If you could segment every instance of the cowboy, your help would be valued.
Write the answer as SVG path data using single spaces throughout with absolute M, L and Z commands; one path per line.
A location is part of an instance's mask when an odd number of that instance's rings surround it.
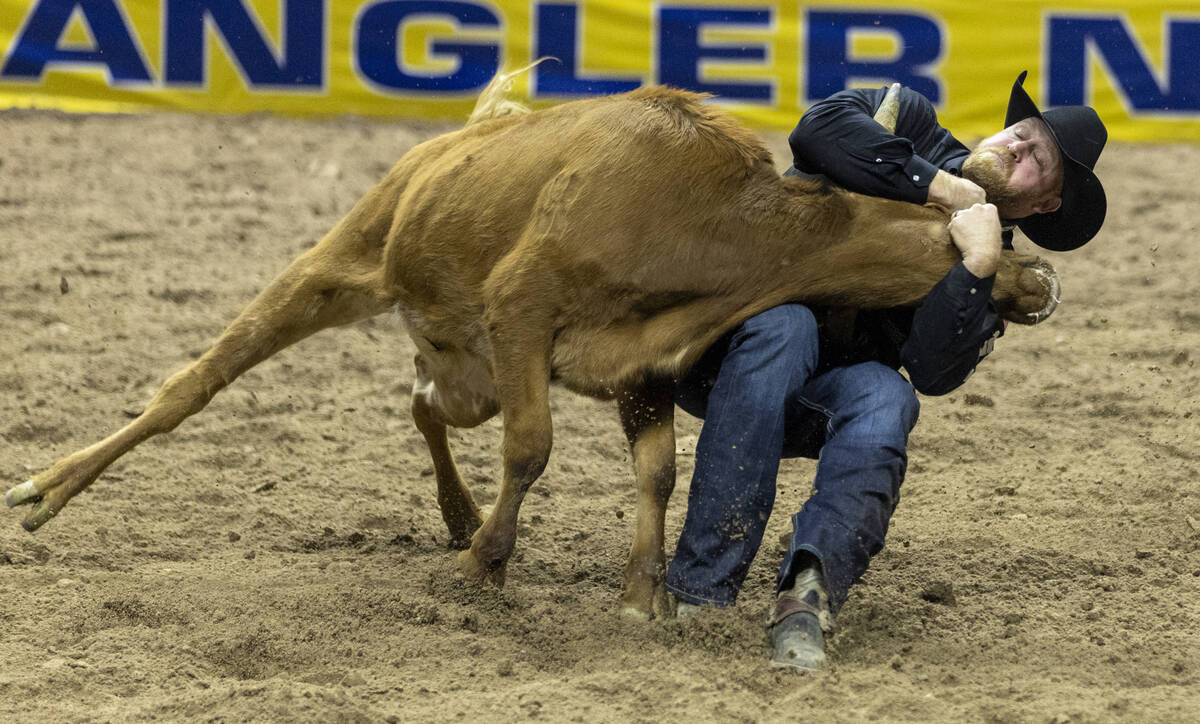
M 1034 243 L 1057 252 L 1078 248 L 1097 234 L 1105 217 L 1106 197 L 1093 169 L 1108 136 L 1102 121 L 1090 107 L 1062 107 L 1041 112 L 1022 86 L 1026 73 L 1021 73 L 1012 88 L 1003 130 L 969 149 L 939 125 L 932 103 L 918 93 L 903 88 L 895 134 L 872 120 L 886 90 L 845 90 L 809 108 L 789 138 L 795 161 L 788 174 L 821 174 L 850 191 L 917 203 L 934 202 L 954 213 L 948 229 L 963 257 L 917 307 L 857 312 L 849 332 L 833 333 L 829 310 L 795 304 L 782 305 L 751 318 L 713 345 L 680 383 L 677 404 L 705 421 L 698 442 L 686 518 L 666 580 L 683 616 L 703 606 L 731 606 L 759 547 L 775 498 L 775 479 L 781 457 L 818 458 L 813 494 L 792 518 L 793 531 L 777 577 L 777 601 L 769 622 L 773 666 L 815 670 L 825 667 L 824 635 L 832 630 L 833 618 L 875 554 L 880 552 L 906 469 L 906 443 L 920 408 L 916 394 L 943 395 L 963 384 L 1005 330 L 989 301 L 1001 248 L 1010 248 L 1013 222 Z

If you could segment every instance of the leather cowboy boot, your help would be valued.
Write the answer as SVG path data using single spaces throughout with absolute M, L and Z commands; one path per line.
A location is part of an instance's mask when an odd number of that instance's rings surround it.
M 824 633 L 833 631 L 833 622 L 821 573 L 816 567 L 809 567 L 797 574 L 793 587 L 779 593 L 771 619 L 768 625 L 768 638 L 773 650 L 771 668 L 788 668 L 806 671 L 817 671 L 825 669 L 827 664 L 824 649 Z

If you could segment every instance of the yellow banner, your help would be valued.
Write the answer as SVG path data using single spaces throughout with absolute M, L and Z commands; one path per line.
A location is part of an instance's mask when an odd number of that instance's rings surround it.
M 535 106 L 660 82 L 712 93 L 750 123 L 776 129 L 790 129 L 808 104 L 840 89 L 899 81 L 932 98 L 944 124 L 965 139 L 999 129 L 1009 88 L 1021 69 L 1031 71 L 1026 87 L 1042 106 L 1094 104 L 1114 138 L 1129 140 L 1200 140 L 1200 17 L 1193 0 L 1134 3 L 1114 0 L 978 3 L 955 0 L 846 0 L 830 5 L 775 2 L 599 0 L 574 2 L 523 0 L 0 0 L 0 106 L 34 106 L 76 111 L 132 111 L 159 109 L 232 113 L 265 111 L 294 115 L 350 114 L 452 120 L 465 118 L 479 89 L 501 68 L 514 68 L 542 55 L 555 57 L 528 74 L 519 90 Z

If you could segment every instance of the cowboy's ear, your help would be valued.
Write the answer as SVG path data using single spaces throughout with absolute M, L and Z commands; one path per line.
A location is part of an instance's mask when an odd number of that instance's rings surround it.
M 1051 213 L 1058 210 L 1061 206 L 1062 200 L 1060 196 L 1056 196 L 1049 200 L 1040 202 L 1034 206 L 1034 213 Z

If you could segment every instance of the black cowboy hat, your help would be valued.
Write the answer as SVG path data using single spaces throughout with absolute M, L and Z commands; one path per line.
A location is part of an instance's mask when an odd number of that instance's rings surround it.
M 1094 237 L 1103 224 L 1106 211 L 1106 197 L 1102 185 L 1092 170 L 1107 140 L 1106 128 L 1094 110 L 1086 106 L 1065 106 L 1041 112 L 1022 86 L 1027 74 L 1024 70 L 1014 83 L 1007 108 L 1005 123 L 1006 128 L 1027 118 L 1036 117 L 1044 121 L 1061 153 L 1064 175 L 1060 209 L 1050 213 L 1035 214 L 1017 221 L 1017 225 L 1031 241 L 1044 248 L 1055 251 L 1067 251 L 1080 247 Z

